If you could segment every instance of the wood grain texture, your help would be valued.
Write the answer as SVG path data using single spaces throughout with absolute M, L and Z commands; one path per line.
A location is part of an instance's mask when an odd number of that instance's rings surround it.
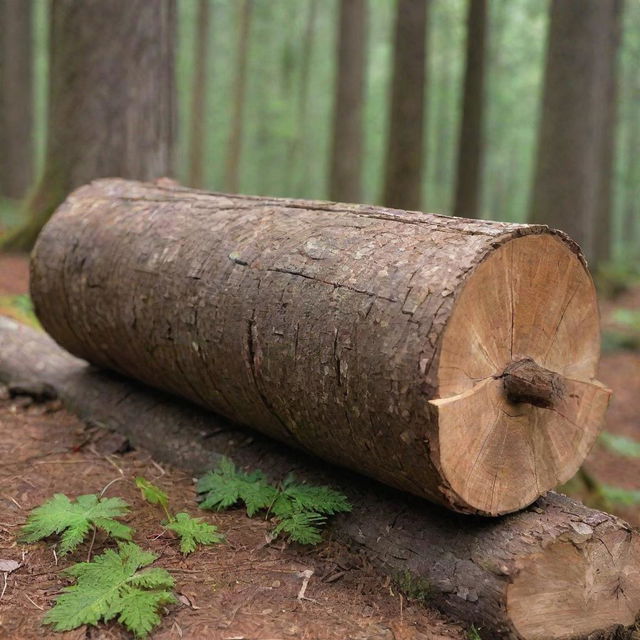
M 159 462 L 174 464 L 198 475 L 211 468 L 226 454 L 245 469 L 261 469 L 277 481 L 293 471 L 302 481 L 333 485 L 348 496 L 354 510 L 333 520 L 329 534 L 364 554 L 375 567 L 389 575 L 415 581 L 430 592 L 429 602 L 456 619 L 475 624 L 484 639 L 503 638 L 522 640 L 631 640 L 634 618 L 640 606 L 640 565 L 638 532 L 614 516 L 585 507 L 566 497 L 551 492 L 521 513 L 490 519 L 457 514 L 351 473 L 331 467 L 232 424 L 215 415 L 109 372 L 96 370 L 62 350 L 47 335 L 0 316 L 0 381 L 44 382 L 56 388 L 67 407 L 88 422 L 124 433 L 134 445 L 146 448 Z
M 520 508 L 574 473 L 594 441 L 609 393 L 593 381 L 599 351 L 598 318 L 593 284 L 573 242 L 545 227 L 466 220 L 365 206 L 212 194 L 171 186 L 112 180 L 97 181 L 72 193 L 41 234 L 32 261 L 32 293 L 37 314 L 50 335 L 75 355 L 186 398 L 273 437 L 395 486 L 461 511 L 495 515 Z M 576 395 L 559 411 L 507 400 L 500 377 L 512 360 L 529 357 L 575 384 Z

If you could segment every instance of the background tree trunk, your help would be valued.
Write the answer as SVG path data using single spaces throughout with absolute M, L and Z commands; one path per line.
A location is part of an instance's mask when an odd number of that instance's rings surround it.
M 425 111 L 426 47 L 427 19 L 429 0 L 398 0 L 396 16 L 393 71 L 384 188 L 382 199 L 383 205 L 412 210 L 420 210 L 423 170 L 424 122 Z
M 225 190 L 234 193 L 239 190 L 240 168 L 244 119 L 244 108 L 246 88 L 247 60 L 250 41 L 250 31 L 253 0 L 243 0 L 239 8 L 239 31 L 237 43 L 237 52 L 234 83 L 232 120 L 228 143 L 225 170 Z
M 32 2 L 28 0 L 0 0 L 0 195 L 15 199 L 22 198 L 32 183 L 34 160 L 33 129 L 33 105 Z
M 294 134 L 290 143 L 287 161 L 287 195 L 300 196 L 308 181 L 308 169 L 309 163 L 302 160 L 302 155 L 305 145 L 305 140 L 309 126 L 307 119 L 310 78 L 311 58 L 315 37 L 315 30 L 318 7 L 318 0 L 309 0 L 308 4 L 301 55 L 299 80 L 298 81 L 298 99 L 295 120 Z M 296 180 L 296 168 L 300 169 Z
M 612 65 L 611 58 L 616 55 L 611 39 L 617 0 L 552 0 L 536 168 L 531 201 L 530 217 L 533 222 L 542 223 L 564 230 L 580 244 L 590 260 L 595 257 L 595 231 L 604 180 L 603 160 L 614 129 L 606 124 L 612 94 L 610 76 Z
M 462 116 L 459 134 L 454 215 L 461 217 L 478 218 L 482 192 L 483 141 L 484 131 L 484 95 L 487 17 L 487 0 L 468 0 L 466 57 L 463 96 Z
M 82 0 L 54 0 L 51 7 L 50 64 L 48 134 L 44 173 L 27 207 L 28 222 L 6 239 L 5 246 L 12 249 L 30 249 L 41 228 L 69 191 L 82 184 L 99 177 L 110 176 L 150 179 L 171 174 L 174 136 L 174 0 Z
M 609 20 L 607 24 L 608 32 L 607 49 L 603 61 L 606 86 L 603 98 L 603 122 L 600 132 L 602 137 L 601 166 L 601 180 L 596 215 L 594 244 L 592 261 L 595 266 L 599 265 L 609 260 L 611 252 L 612 230 L 614 205 L 613 196 L 614 169 L 616 142 L 618 98 L 618 58 L 617 54 L 621 38 L 623 0 L 610 0 L 612 5 L 608 16 Z
M 362 117 L 365 82 L 365 70 L 367 30 L 367 0 L 340 0 L 339 31 L 337 41 L 337 74 L 335 84 L 335 95 L 333 125 L 333 137 L 330 166 L 329 196 L 331 200 L 346 202 L 360 202 L 362 198 L 362 174 L 363 128 Z
M 205 124 L 205 106 L 207 94 L 208 78 L 207 70 L 208 66 L 209 46 L 210 0 L 199 0 L 197 16 L 194 59 L 195 67 L 193 81 L 189 139 L 190 143 L 189 154 L 189 185 L 200 189 L 203 185 L 203 167 L 205 143 L 207 139 L 207 128 Z

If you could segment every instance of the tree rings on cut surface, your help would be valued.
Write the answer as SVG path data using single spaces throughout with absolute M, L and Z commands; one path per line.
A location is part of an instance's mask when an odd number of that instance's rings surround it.
M 469 277 L 455 305 L 443 337 L 438 369 L 439 399 L 431 401 L 437 407 L 439 463 L 443 478 L 457 500 L 473 509 L 493 514 L 514 511 L 532 502 L 546 490 L 566 481 L 576 472 L 594 442 L 611 392 L 594 380 L 599 356 L 599 324 L 597 303 L 591 278 L 572 250 L 556 236 L 545 234 L 519 237 L 496 249 Z
M 472 220 L 367 206 L 206 193 L 167 183 L 149 184 L 111 179 L 96 181 L 72 193 L 43 230 L 33 254 L 31 286 L 36 312 L 46 330 L 72 354 L 188 399 L 289 444 L 461 512 L 495 515 L 517 510 L 575 473 L 594 441 L 610 394 L 594 379 L 599 351 L 599 320 L 593 284 L 575 243 L 547 227 Z

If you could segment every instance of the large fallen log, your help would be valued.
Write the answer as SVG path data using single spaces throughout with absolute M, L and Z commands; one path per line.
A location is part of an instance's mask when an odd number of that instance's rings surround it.
M 453 617 L 480 626 L 483 639 L 512 638 L 531 640 L 628 638 L 640 605 L 640 536 L 629 525 L 614 516 L 588 508 L 564 496 L 551 493 L 520 513 L 492 519 L 456 514 L 345 471 L 330 469 L 303 455 L 234 426 L 216 416 L 114 374 L 98 371 L 60 349 L 49 337 L 0 316 L 0 379 L 26 389 L 34 383 L 45 383 L 57 389 L 65 403 L 84 420 L 124 433 L 134 445 L 146 447 L 158 460 L 175 464 L 198 474 L 214 466 L 222 453 L 250 469 L 260 468 L 278 480 L 292 471 L 303 480 L 336 485 L 351 499 L 353 511 L 335 519 L 331 531 L 336 538 L 365 553 L 376 567 L 393 576 L 407 576 L 432 594 L 430 602 Z
M 39 238 L 32 260 L 32 296 L 43 327 L 68 351 L 89 361 L 182 396 L 227 417 L 324 458 L 462 512 L 494 515 L 515 511 L 574 474 L 594 442 L 610 393 L 594 380 L 599 353 L 599 321 L 593 284 L 577 248 L 567 237 L 546 227 L 475 221 L 363 206 L 210 194 L 174 186 L 145 184 L 114 179 L 97 181 L 74 192 L 53 217 Z

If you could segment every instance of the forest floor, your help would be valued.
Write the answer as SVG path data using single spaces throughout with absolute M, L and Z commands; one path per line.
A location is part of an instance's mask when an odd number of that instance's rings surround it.
M 431 640 L 469 637 L 464 629 L 417 601 L 408 600 L 390 580 L 374 572 L 364 561 L 330 540 L 314 548 L 266 542 L 267 524 L 259 519 L 248 519 L 241 510 L 212 514 L 197 511 L 192 477 L 180 471 L 156 464 L 144 450 L 123 450 L 123 438 L 97 428 L 88 428 L 56 404 L 29 404 L 23 399 L 0 399 L 0 560 L 17 560 L 23 564 L 0 585 L 0 638 L 29 640 L 44 637 L 40 620 L 66 582 L 57 574 L 60 568 L 80 559 L 77 553 L 57 564 L 49 544 L 18 545 L 15 538 L 29 511 L 56 492 L 74 495 L 97 492 L 114 480 L 106 495 L 124 497 L 133 507 L 127 522 L 136 527 L 136 541 L 160 555 L 158 564 L 169 569 L 175 577 L 180 604 L 173 607 L 153 638 L 203 638 L 235 640 L 299 639 L 320 640 Z M 620 455 L 598 442 L 585 464 L 585 472 L 564 489 L 591 505 L 607 508 L 640 526 L 640 457 Z M 604 429 L 608 432 L 640 442 L 640 352 L 615 350 L 602 354 L 599 379 L 615 391 Z M 140 474 L 167 491 L 174 509 L 205 516 L 226 535 L 226 543 L 199 550 L 185 558 L 177 550 L 175 540 L 161 526 L 157 508 L 142 501 L 133 481 Z M 21 307 L 7 304 L 8 297 L 28 293 L 28 271 L 25 257 L 0 256 L 0 312 L 24 320 Z M 640 310 L 640 286 L 602 303 L 603 326 L 615 328 L 614 311 L 619 308 Z M 99 631 L 82 628 L 56 637 L 110 639 L 128 636 L 111 624 Z M 601 485 L 620 488 L 623 497 L 605 500 L 596 488 Z M 305 570 L 314 571 L 305 594 L 311 600 L 297 600 Z M 93 553 L 101 551 L 104 545 L 99 535 Z
M 393 582 L 372 570 L 363 558 L 352 554 L 330 539 L 313 548 L 267 541 L 268 523 L 257 518 L 249 519 L 241 508 L 219 513 L 199 511 L 196 504 L 193 478 L 179 470 L 157 464 L 143 449 L 127 450 L 123 437 L 96 427 L 88 428 L 56 403 L 32 404 L 25 398 L 9 399 L 0 387 L 0 559 L 21 562 L 20 568 L 6 577 L 0 572 L 0 639 L 31 640 L 55 636 L 42 627 L 42 618 L 67 581 L 59 576 L 60 569 L 86 558 L 88 544 L 64 559 L 56 559 L 50 543 L 21 545 L 15 541 L 29 511 L 58 492 L 73 496 L 99 492 L 112 481 L 105 495 L 123 497 L 133 508 L 124 521 L 136 528 L 135 542 L 161 556 L 155 565 L 167 568 L 176 580 L 175 592 L 179 600 L 152 635 L 153 639 L 272 640 L 446 640 L 467 638 L 466 630 L 418 601 L 407 599 Z M 135 476 L 143 476 L 167 492 L 174 512 L 185 511 L 216 525 L 225 538 L 225 543 L 203 548 L 186 557 L 179 552 L 175 538 L 161 526 L 162 512 L 142 499 L 134 483 Z M 28 272 L 26 259 L 0 255 L 0 312 L 22 319 L 20 310 L 6 304 L 8 297 L 28 292 Z M 54 635 L 64 640 L 129 638 L 119 626 L 111 624 Z M 297 599 L 306 570 L 313 571 L 303 599 Z M 104 539 L 98 533 L 93 550 L 94 555 L 105 549 Z

